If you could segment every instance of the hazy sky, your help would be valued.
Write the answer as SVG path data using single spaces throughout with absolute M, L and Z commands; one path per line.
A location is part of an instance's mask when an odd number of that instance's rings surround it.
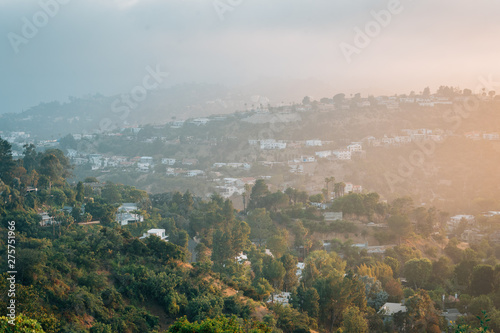
M 433 91 L 441 84 L 473 88 L 479 84 L 478 78 L 491 76 L 500 82 L 499 58 L 500 45 L 498 41 L 500 2 L 488 0 L 467 1 L 463 0 L 404 0 L 399 1 L 356 0 L 73 0 L 54 8 L 54 1 L 0 0 L 0 112 L 17 112 L 43 101 L 64 100 L 69 96 L 80 96 L 97 92 L 107 95 L 126 92 L 143 81 L 147 66 L 154 68 L 159 64 L 171 74 L 161 86 L 187 82 L 221 83 L 231 87 L 269 80 L 289 82 L 311 80 L 321 84 L 303 87 L 303 93 L 319 97 L 325 93 L 332 95 L 337 92 L 388 93 L 407 93 L 411 90 L 420 91 L 428 84 Z M 358 47 L 348 63 L 339 44 L 355 46 L 355 27 L 365 30 L 367 26 L 372 28 L 369 45 Z M 387 11 L 389 7 L 395 12 L 377 29 L 372 12 Z M 38 32 L 28 29 L 31 24 L 38 24 Z M 50 4 L 46 10 L 50 15 L 44 13 L 43 4 Z

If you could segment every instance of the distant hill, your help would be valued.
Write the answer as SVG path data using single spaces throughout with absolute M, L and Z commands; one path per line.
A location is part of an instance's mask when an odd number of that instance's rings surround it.
M 0 131 L 24 131 L 41 139 L 58 138 L 70 133 L 94 133 L 114 127 L 120 127 L 144 124 L 154 124 L 163 123 L 176 119 L 182 119 L 205 116 L 213 114 L 222 114 L 234 112 L 235 110 L 244 108 L 246 103 L 250 106 L 252 100 L 250 96 L 233 92 L 223 86 L 208 84 L 185 84 L 163 90 L 149 91 L 142 101 L 136 101 L 143 98 L 138 96 L 137 100 L 127 100 L 126 94 L 106 97 L 101 95 L 94 95 L 81 98 L 72 98 L 66 103 L 57 102 L 43 103 L 17 114 L 11 113 L 0 115 Z

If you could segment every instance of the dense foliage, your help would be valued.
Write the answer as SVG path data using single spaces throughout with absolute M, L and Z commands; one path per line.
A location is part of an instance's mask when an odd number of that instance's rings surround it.
M 0 228 L 5 235 L 9 221 L 15 221 L 16 230 L 17 308 L 16 329 L 39 332 L 273 332 L 297 333 L 312 330 L 326 332 L 437 332 L 476 328 L 500 331 L 500 247 L 484 239 L 465 248 L 456 238 L 439 247 L 440 242 L 445 242 L 445 214 L 433 208 L 415 207 L 410 198 L 399 198 L 388 204 L 380 201 L 378 193 L 343 194 L 341 185 L 332 181 L 335 199 L 323 210 L 317 207 L 324 195 L 308 198 L 305 192 L 290 188 L 283 191 L 271 192 L 264 180 L 258 180 L 248 194 L 248 207 L 238 213 L 230 201 L 216 194 L 205 201 L 189 193 L 169 192 L 151 195 L 132 187 L 90 179 L 70 185 L 71 166 L 60 150 L 36 151 L 35 146 L 26 146 L 24 159 L 13 160 L 8 142 L 0 139 Z M 135 213 L 144 217 L 144 221 L 121 226 L 116 221 L 115 215 L 119 206 L 129 201 L 138 205 Z M 390 244 L 383 256 L 354 245 L 349 238 L 369 236 Z M 456 308 L 464 314 L 456 323 L 448 324 L 441 315 L 442 306 Z M 382 307 L 387 302 L 404 303 L 407 311 L 388 316 Z M 153 236 L 141 237 L 148 229 L 164 228 L 169 241 Z M 1 290 L 7 289 L 5 256 L 1 258 Z M 346 217 L 342 220 L 328 221 L 323 213 L 340 212 Z M 13 329 L 2 316 L 0 323 L 2 331 L 8 332 Z M 7 293 L 0 294 L 0 307 L 5 309 L 8 301 Z M 384 227 L 378 231 L 369 229 L 369 220 Z M 1 237 L 0 247 L 3 254 L 7 251 L 6 237 Z M 54 221 L 45 226 L 41 224 L 43 213 Z M 289 294 L 288 304 L 281 304 L 282 291 Z M 324 239 L 326 234 L 345 236 L 345 242 L 336 237 Z

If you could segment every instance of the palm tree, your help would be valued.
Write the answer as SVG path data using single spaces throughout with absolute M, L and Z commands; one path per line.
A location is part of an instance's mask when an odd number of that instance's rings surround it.
M 337 197 L 342 196 L 344 195 L 344 191 L 346 186 L 345 183 L 341 182 L 334 184 L 334 188 L 335 196 Z
M 249 184 L 245 184 L 244 187 L 245 191 L 243 192 L 242 196 L 244 208 L 243 210 L 245 214 L 246 212 L 246 207 L 249 200 L 249 198 L 251 191 L 251 186 Z
M 330 194 L 329 188 L 329 184 L 330 182 L 334 183 L 335 181 L 335 177 L 331 176 L 332 177 L 327 177 L 325 178 L 326 192 L 326 201 L 327 203 L 330 199 L 329 193 Z
M 346 184 L 342 182 L 339 183 L 339 184 L 341 196 L 344 196 L 345 192 L 344 193 L 346 185 Z
M 340 183 L 334 183 L 334 189 L 335 197 L 336 199 L 339 195 L 340 191 Z

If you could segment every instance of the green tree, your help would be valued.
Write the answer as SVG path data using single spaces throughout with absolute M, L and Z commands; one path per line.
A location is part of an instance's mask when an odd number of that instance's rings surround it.
M 233 254 L 231 243 L 231 235 L 227 232 L 220 230 L 216 230 L 213 234 L 213 245 L 212 256 L 211 258 L 213 262 L 221 267 L 226 261 L 230 259 Z
M 15 316 L 14 325 L 11 325 L 9 322 L 10 318 L 6 317 L 0 317 L 0 331 L 4 333 L 45 333 L 41 326 L 37 321 L 24 316 L 23 313 Z
M 432 269 L 431 280 L 439 284 L 443 284 L 445 281 L 451 277 L 453 273 L 453 269 L 451 261 L 446 257 L 442 256 L 436 261 L 432 262 Z
M 257 208 L 261 207 L 261 199 L 269 194 L 270 192 L 267 185 L 263 179 L 258 179 L 252 189 L 252 191 L 250 195 L 250 200 L 249 207 L 250 209 Z
M 298 258 L 287 253 L 281 257 L 281 261 L 285 269 L 285 274 L 283 282 L 283 290 L 286 292 L 290 292 L 298 283 L 297 268 Z
M 311 195 L 309 198 L 310 201 L 314 203 L 320 203 L 324 201 L 324 197 L 323 194 L 319 193 L 320 194 Z
M 80 180 L 77 184 L 76 189 L 76 201 L 82 203 L 84 199 L 84 186 L 82 182 Z
M 243 327 L 235 316 L 228 318 L 221 316 L 211 319 L 206 319 L 200 322 L 189 322 L 185 316 L 177 320 L 174 324 L 170 326 L 168 332 L 171 333 L 191 333 L 195 332 L 214 333 L 270 333 L 271 331 L 266 325 L 256 322 L 246 323 Z
M 102 190 L 102 198 L 109 204 L 121 203 L 122 197 L 119 189 L 118 186 L 111 182 L 107 182 L 103 189 Z
M 389 227 L 391 231 L 393 231 L 399 238 L 401 243 L 401 237 L 404 237 L 408 235 L 411 230 L 411 223 L 407 215 L 392 215 L 387 221 Z
M 312 287 L 305 287 L 304 284 L 300 284 L 298 288 L 292 293 L 290 302 L 293 307 L 305 312 L 312 318 L 318 318 L 319 312 L 319 301 L 320 297 L 316 289 Z
M 470 283 L 470 289 L 472 295 L 477 296 L 491 293 L 493 291 L 493 287 L 495 280 L 495 272 L 492 266 L 488 265 L 481 264 L 474 267 L 471 278 Z
M 286 272 L 282 262 L 271 257 L 269 257 L 264 261 L 263 272 L 264 277 L 271 283 L 272 287 L 276 290 L 281 290 L 283 285 L 283 280 Z
M 26 169 L 28 173 L 34 170 L 38 167 L 38 154 L 37 154 L 35 145 L 31 144 L 26 144 L 22 147 L 24 148 L 24 152 L 23 165 L 25 169 Z
M 261 245 L 268 237 L 272 235 L 272 231 L 273 224 L 269 214 L 264 208 L 259 208 L 252 211 L 251 212 L 248 217 L 248 223 L 251 228 L 251 237 L 257 241 Z
M 393 272 L 393 276 L 394 278 L 398 278 L 399 277 L 400 263 L 397 259 L 389 256 L 388 256 L 384 258 L 384 263 L 391 267 L 391 268 Z
M 340 325 L 342 318 L 342 314 L 347 307 L 352 306 L 357 306 L 361 311 L 365 311 L 366 307 L 365 289 L 364 284 L 351 274 L 348 274 L 344 277 L 341 273 L 330 274 L 327 278 L 320 278 L 314 281 L 314 285 L 320 298 L 319 303 L 320 315 L 319 317 L 325 328 L 331 331 Z
M 189 302 L 187 312 L 189 320 L 196 321 L 200 321 L 204 320 L 208 318 L 213 318 L 221 315 L 224 304 L 223 298 L 210 294 L 206 294 L 197 297 L 193 299 Z
M 271 251 L 276 258 L 281 258 L 282 255 L 287 251 L 288 245 L 288 231 L 285 229 L 281 229 L 283 230 L 280 230 L 274 235 L 267 239 L 266 246 Z
M 456 280 L 457 284 L 463 288 L 467 288 L 469 285 L 474 267 L 479 263 L 475 260 L 462 260 L 459 264 L 455 266 L 454 273 Z
M 408 282 L 415 287 L 415 289 L 419 288 L 426 284 L 431 275 L 432 271 L 432 264 L 430 260 L 425 258 L 421 259 L 412 259 L 405 263 L 404 270 L 405 276 Z
M 45 154 L 42 158 L 40 164 L 39 170 L 40 174 L 48 179 L 49 187 L 49 194 L 51 191 L 52 185 L 55 181 L 59 180 L 63 172 L 63 167 L 60 162 L 58 158 L 53 154 Z
M 15 164 L 12 158 L 12 147 L 9 142 L 0 138 L 0 178 L 4 183 L 9 184 L 12 180 L 12 176 L 11 174 L 14 168 Z
M 369 331 L 368 326 L 368 321 L 364 317 L 360 310 L 355 306 L 350 306 L 345 309 L 343 313 L 342 332 L 357 333 L 365 333 Z
M 414 205 L 413 200 L 411 197 L 407 196 L 405 197 L 397 198 L 391 203 L 390 212 L 393 215 L 409 215 L 413 209 Z
M 435 307 L 433 302 L 426 291 L 420 289 L 416 294 L 408 298 L 405 304 L 407 308 L 406 316 L 408 320 L 408 326 L 411 327 L 410 332 L 425 332 L 440 333 L 441 331 L 439 324 L 439 315 Z

